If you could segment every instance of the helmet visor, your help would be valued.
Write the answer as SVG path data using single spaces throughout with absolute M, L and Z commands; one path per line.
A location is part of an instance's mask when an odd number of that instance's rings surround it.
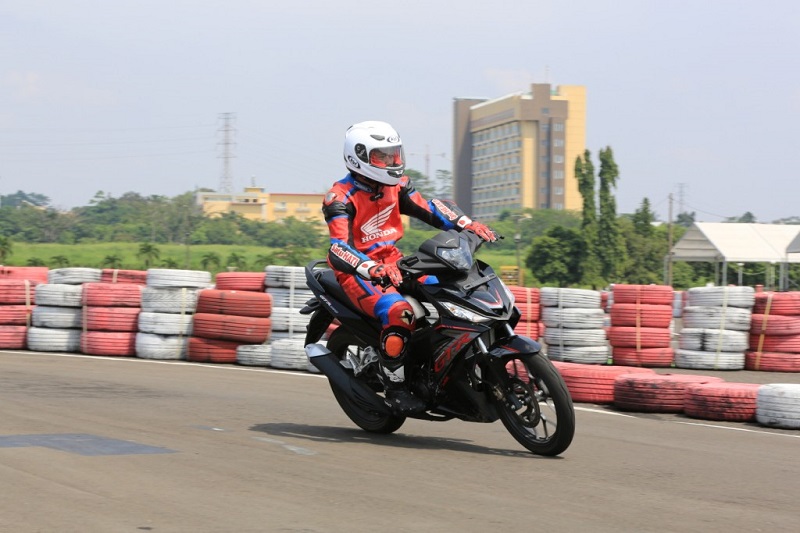
M 370 165 L 379 168 L 396 169 L 403 168 L 404 162 L 402 146 L 395 146 L 393 147 L 388 147 L 376 148 L 371 151 L 369 157 L 369 161 Z

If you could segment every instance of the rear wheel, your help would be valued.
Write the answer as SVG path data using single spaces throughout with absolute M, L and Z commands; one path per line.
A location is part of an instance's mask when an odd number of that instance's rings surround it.
M 393 433 L 402 426 L 406 418 L 367 410 L 354 402 L 342 391 L 331 382 L 331 387 L 335 398 L 346 415 L 358 426 L 368 432 L 384 434 Z M 336 357 L 340 361 L 346 361 L 348 353 L 358 359 L 366 348 L 366 344 L 356 337 L 340 328 L 334 331 L 326 346 Z M 375 372 L 369 372 L 368 368 L 358 379 L 364 383 L 376 392 L 383 392 L 383 387 Z M 352 375 L 354 371 L 343 364 L 348 373 Z
M 506 361 L 500 369 L 501 382 L 504 398 L 498 402 L 498 409 L 501 421 L 514 438 L 527 449 L 535 454 L 547 456 L 559 455 L 567 449 L 572 441 L 575 429 L 575 418 L 573 404 L 564 380 L 549 360 L 541 354 L 521 354 Z

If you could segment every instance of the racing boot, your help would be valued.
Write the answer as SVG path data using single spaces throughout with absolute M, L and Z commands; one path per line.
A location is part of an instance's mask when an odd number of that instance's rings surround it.
M 406 347 L 409 332 L 401 328 L 390 328 L 384 330 L 381 335 L 380 352 L 380 365 L 385 391 L 385 402 L 395 415 L 405 416 L 422 412 L 426 409 L 426 403 L 412 395 L 406 385 L 404 363 Z

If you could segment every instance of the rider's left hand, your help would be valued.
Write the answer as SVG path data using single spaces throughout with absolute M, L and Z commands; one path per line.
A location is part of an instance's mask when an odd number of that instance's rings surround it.
M 493 242 L 497 240 L 497 236 L 494 231 L 484 224 L 476 221 L 473 221 L 466 225 L 464 229 L 472 231 L 482 239 L 487 242 Z

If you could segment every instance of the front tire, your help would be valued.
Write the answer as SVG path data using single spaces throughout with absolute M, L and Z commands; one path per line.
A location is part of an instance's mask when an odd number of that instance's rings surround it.
M 573 403 L 564 380 L 549 360 L 541 354 L 521 354 L 498 363 L 501 380 L 500 386 L 505 397 L 498 401 L 498 410 L 501 421 L 514 439 L 534 454 L 546 456 L 555 456 L 564 452 L 570 445 L 574 436 L 575 426 L 575 417 Z
M 333 394 L 345 414 L 359 427 L 368 432 L 382 434 L 389 434 L 398 430 L 407 418 L 398 416 L 366 410 L 354 402 L 342 391 L 332 383 L 330 383 Z M 350 333 L 339 328 L 333 332 L 326 346 L 341 363 L 349 352 L 358 353 L 366 348 L 366 344 Z M 363 376 L 358 379 L 377 392 L 383 392 L 383 387 L 375 375 L 370 378 Z M 352 370 L 346 368 L 346 371 L 352 375 Z

